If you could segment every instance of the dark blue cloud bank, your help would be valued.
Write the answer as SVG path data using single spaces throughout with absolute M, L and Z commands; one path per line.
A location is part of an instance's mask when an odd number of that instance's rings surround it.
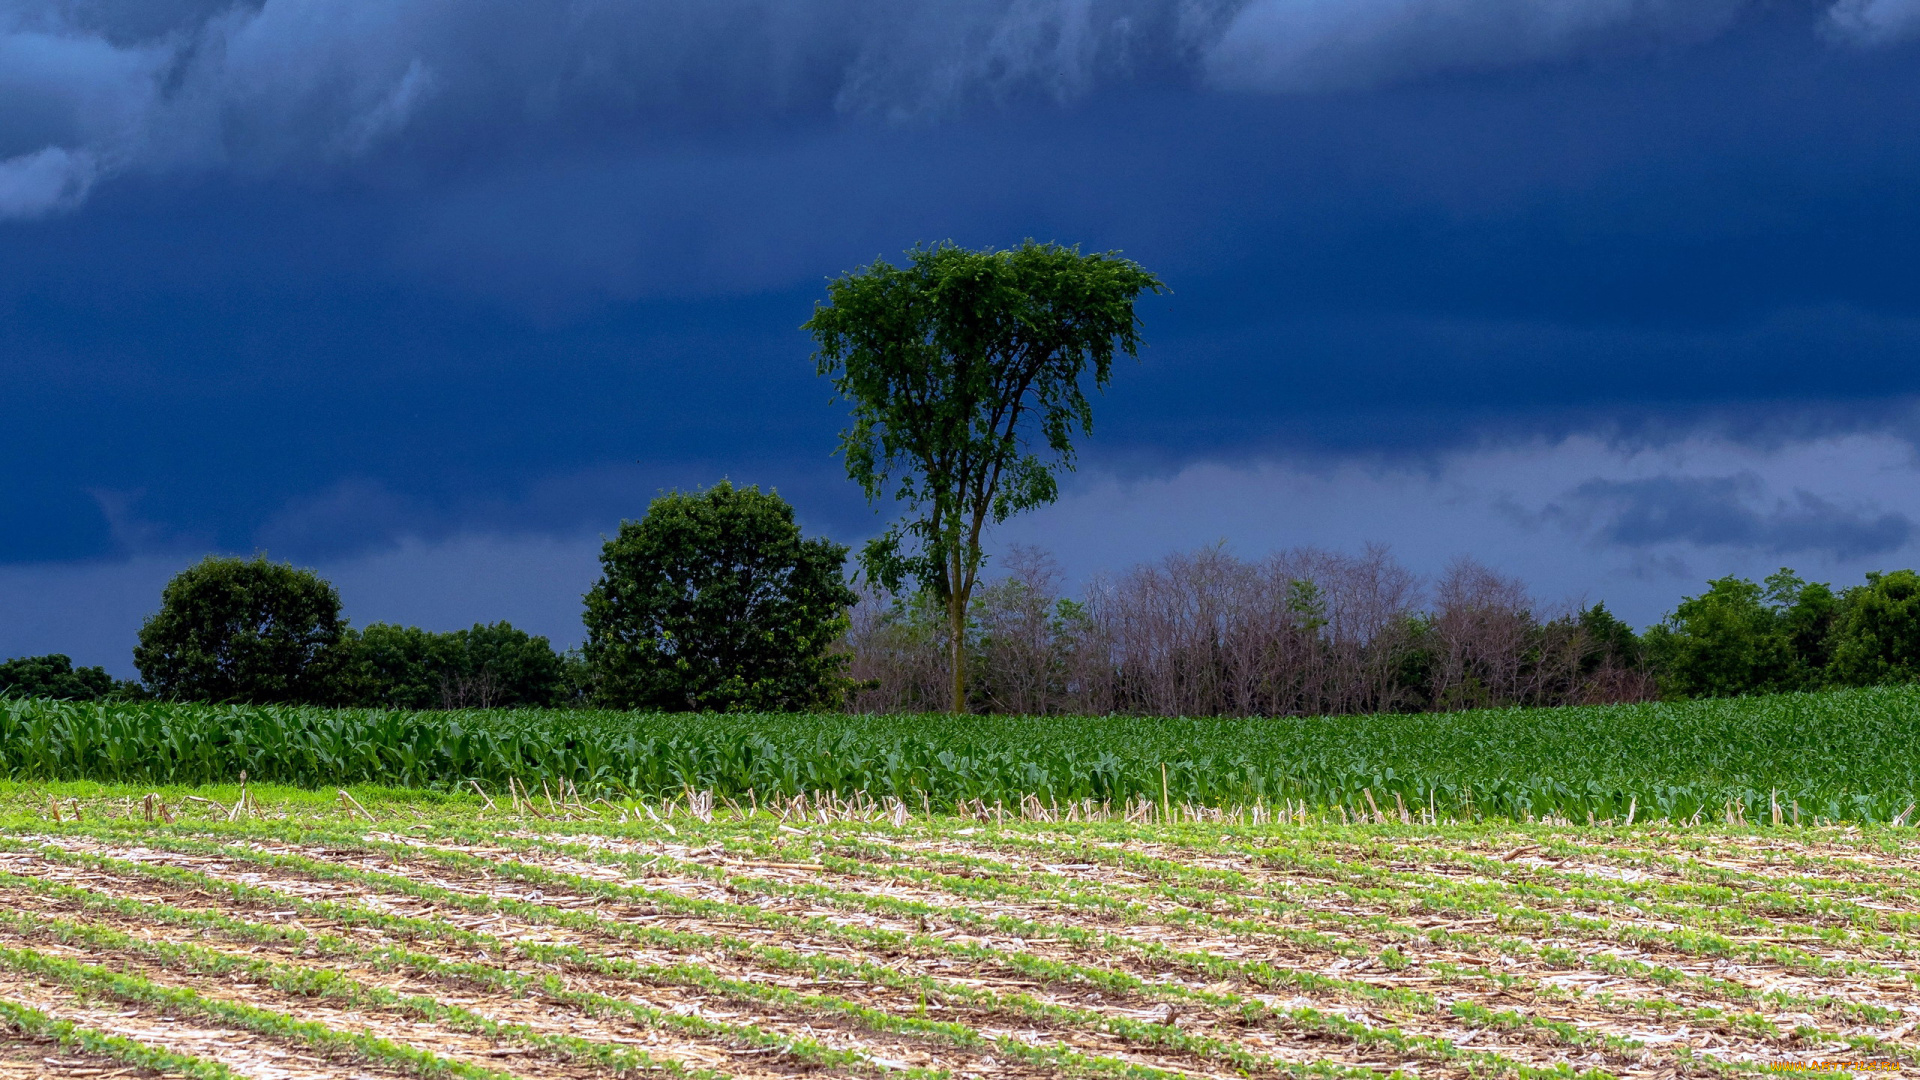
M 116 667 L 165 575 L 206 551 L 265 551 L 320 566 L 341 583 L 352 615 L 450 625 L 503 616 L 571 641 L 597 538 L 663 487 L 733 479 L 778 485 L 814 527 L 853 541 L 876 526 L 829 456 L 838 420 L 798 330 L 826 277 L 926 239 L 1002 245 L 1030 237 L 1124 250 L 1167 278 L 1174 293 L 1147 306 L 1147 358 L 1119 373 L 1079 476 L 1061 504 L 1002 532 L 1055 550 L 1075 577 L 1223 537 L 1240 550 L 1385 541 L 1422 571 L 1466 552 L 1529 577 L 1544 597 L 1601 596 L 1646 622 L 1706 576 L 1791 564 L 1839 578 L 1913 561 L 1920 284 L 1920 1 L 1567 0 L 1004 0 L 909 6 L 872 0 L 717 0 L 549 5 L 340 0 L 235 4 L 17 0 L 0 10 L 0 652 L 60 651 Z

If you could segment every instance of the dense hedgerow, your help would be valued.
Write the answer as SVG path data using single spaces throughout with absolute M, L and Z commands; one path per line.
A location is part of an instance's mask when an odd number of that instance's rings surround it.
M 1220 805 L 1301 798 L 1319 806 L 1403 803 L 1450 813 L 1620 818 L 1633 806 L 1640 818 L 1722 817 L 1732 803 L 1752 821 L 1768 817 L 1773 802 L 1806 818 L 1890 821 L 1920 795 L 1920 688 L 1904 687 L 1693 702 L 1355 717 L 1269 719 L 635 714 L 585 711 L 405 712 L 118 702 L 0 702 L 0 773 L 15 778 L 79 778 L 155 784 L 192 784 L 249 778 L 307 786 L 371 783 L 445 790 L 474 780 L 495 790 L 512 777 L 529 784 L 573 782 L 584 793 L 660 795 L 692 788 L 738 798 L 823 790 L 889 795 L 944 808 L 961 799 L 1058 801 L 1147 799 Z

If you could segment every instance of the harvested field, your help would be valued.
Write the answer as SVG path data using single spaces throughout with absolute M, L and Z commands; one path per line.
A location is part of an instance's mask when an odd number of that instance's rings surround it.
M 706 799 L 648 808 L 449 800 L 278 804 L 255 796 L 240 803 L 68 797 L 0 832 L 0 1076 L 577 1077 L 654 1074 L 708 1077 L 1325 1077 L 1702 1077 L 1840 1061 L 1920 1069 L 1920 847 L 1909 828 L 1336 824 L 1298 814 L 1289 822 L 1158 825 L 853 813 L 715 815 Z

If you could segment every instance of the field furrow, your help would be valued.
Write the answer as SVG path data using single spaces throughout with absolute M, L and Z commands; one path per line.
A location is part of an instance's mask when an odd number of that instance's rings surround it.
M 402 813 L 342 796 L 323 812 L 277 813 L 245 802 L 127 801 L 119 814 L 77 804 L 0 834 L 0 1005 L 146 1042 L 233 1075 L 583 1078 L 652 1075 L 751 1080 L 1032 1080 L 1060 1075 L 1115 1080 L 1392 1080 L 1708 1079 L 1839 1057 L 1920 1067 L 1920 862 L 1891 829 L 1858 842 L 1836 830 L 1764 838 L 1725 828 L 1650 830 L 1529 826 L 1138 825 L 869 814 L 856 808 L 739 820 L 686 793 L 679 808 L 542 803 Z
M 1887 871 L 1871 881 L 1832 873 L 1841 860 L 1803 860 L 1795 867 L 1716 859 L 1693 848 L 1609 847 L 1579 843 L 1563 832 L 1524 834 L 1466 844 L 1444 837 L 1378 836 L 1363 844 L 1322 834 L 1252 843 L 1240 838 L 1180 841 L 1133 838 L 1113 842 L 1096 829 L 1079 834 L 1005 832 L 991 842 L 974 837 L 897 838 L 892 845 L 905 852 L 985 857 L 1018 866 L 1026 860 L 1090 862 L 1089 871 L 1112 866 L 1143 873 L 1159 862 L 1201 871 L 1214 870 L 1259 884 L 1320 880 L 1330 883 L 1372 883 L 1431 874 L 1436 882 L 1472 880 L 1482 884 L 1562 884 L 1580 886 L 1595 898 L 1617 898 L 1623 886 L 1632 886 L 1636 903 L 1719 901 L 1772 903 L 1812 897 L 1839 900 L 1864 892 L 1903 901 L 1886 910 L 1920 911 L 1920 899 L 1904 887 L 1912 881 L 1896 872 L 1920 869 L 1920 858 L 1897 859 L 1878 852 L 1876 862 Z M 1809 905 L 1804 911 L 1817 917 L 1828 914 L 1827 908 Z
M 117 1080 L 154 1080 L 165 1075 L 157 1070 L 137 1065 L 129 1065 L 111 1056 L 66 1047 L 55 1037 L 19 1033 L 0 1028 L 0 1080 L 37 1080 L 42 1077 L 56 1080 L 113 1077 Z
M 1729 949 L 1678 951 L 1668 941 L 1627 939 L 1598 951 L 1590 938 L 1535 937 L 1524 950 L 1513 949 L 1516 938 L 1442 925 L 1341 917 L 1330 934 L 1321 927 L 1270 919 L 1224 918 L 1175 903 L 1148 905 L 1097 898 L 1072 906 L 1056 895 L 1033 900 L 1017 891 L 982 890 L 978 880 L 948 878 L 936 885 L 963 886 L 959 893 L 881 872 L 850 880 L 819 864 L 756 865 L 749 873 L 665 855 L 661 844 L 652 856 L 628 853 L 616 868 L 581 858 L 581 851 L 533 852 L 518 845 L 464 852 L 502 860 L 501 874 L 530 867 L 575 878 L 574 885 L 624 884 L 724 902 L 728 895 L 763 910 L 901 932 L 944 928 L 963 943 L 1037 952 L 1060 959 L 1128 952 L 1150 971 L 1194 957 L 1196 974 L 1218 978 L 1224 965 L 1258 965 L 1312 973 L 1324 981 L 1401 986 L 1421 977 L 1407 972 L 1423 961 L 1452 967 L 1439 976 L 1450 983 L 1496 960 L 1494 997 L 1511 1003 L 1513 979 L 1537 979 L 1542 986 L 1586 986 L 1591 980 L 1561 975 L 1571 957 L 1607 978 L 1607 995 L 1672 1004 L 1672 974 L 1689 978 L 1709 999 L 1725 1001 L 1721 986 L 1756 988 L 1797 1008 L 1821 1008 L 1821 1002 L 1900 1010 L 1908 988 L 1897 972 L 1836 953 L 1827 970 L 1806 973 L 1804 964 L 1782 967 L 1777 949 L 1728 956 Z M 675 869 L 706 871 L 690 880 Z M 1794 1015 L 1789 1026 L 1805 1026 L 1806 1018 Z
M 719 995 L 672 982 L 595 980 L 590 970 L 569 970 L 564 981 L 551 980 L 552 952 L 518 957 L 516 943 L 548 936 L 532 925 L 509 926 L 510 938 L 474 934 L 452 924 L 419 927 L 417 918 L 398 924 L 370 909 L 357 913 L 330 903 L 294 902 L 267 883 L 247 893 L 222 895 L 218 883 L 207 880 L 197 885 L 14 858 L 6 862 L 8 881 L 0 881 L 0 902 L 11 910 L 94 920 L 141 924 L 149 940 L 199 943 L 222 938 L 251 957 L 271 956 L 279 964 L 316 972 L 339 969 L 343 960 L 361 984 L 391 995 L 445 1003 L 521 1036 L 585 1049 L 638 1048 L 655 1060 L 742 1077 L 814 1073 L 828 1066 L 871 1066 L 873 1071 L 914 1066 L 949 1068 L 910 1039 L 891 1046 L 864 1045 L 817 1014 L 794 1018 L 749 1011 Z M 387 945 L 395 929 L 412 931 L 439 948 L 399 950 Z M 518 970 L 502 961 L 520 958 Z
M 313 1048 L 298 1039 L 275 1038 L 237 1025 L 224 1024 L 157 1003 L 132 1001 L 101 995 L 78 998 L 69 983 L 7 963 L 0 963 L 0 999 L 91 1031 L 144 1044 L 190 1059 L 213 1063 L 249 1080 L 343 1080 L 347 1078 L 408 1076 L 412 1072 Z M 43 1073 L 26 1072 L 21 1075 L 59 1075 L 50 1071 Z
M 332 1047 L 339 1061 L 384 1064 L 387 1071 L 430 1076 L 452 1067 L 470 1078 L 503 1074 L 535 1080 L 560 1080 L 608 1074 L 609 1062 L 578 1054 L 507 1017 L 488 1023 L 436 988 L 387 973 L 357 969 L 349 973 L 310 966 L 277 964 L 261 959 L 259 949 L 228 953 L 145 934 L 135 939 L 127 930 L 142 929 L 136 920 L 72 922 L 54 919 L 35 924 L 16 915 L 0 925 L 0 949 L 28 950 L 48 958 L 144 981 L 164 994 L 193 997 L 215 1005 L 238 1006 L 272 1015 L 276 1027 L 355 1033 L 363 1045 Z M 610 1054 L 614 1068 L 642 1068 L 649 1062 L 629 1054 L 624 1061 Z M 490 1004 L 524 1014 L 510 997 Z
M 435 849 L 500 858 L 593 882 L 623 883 L 720 901 L 731 895 L 762 908 L 912 932 L 938 923 L 957 924 L 970 939 L 1002 946 L 1011 941 L 1072 954 L 1121 946 L 1153 955 L 1193 954 L 1241 963 L 1280 965 L 1336 979 L 1399 981 L 1416 960 L 1470 969 L 1498 959 L 1502 975 L 1533 978 L 1545 985 L 1586 985 L 1588 977 L 1563 978 L 1562 970 L 1606 975 L 1613 995 L 1657 1000 L 1668 997 L 1673 972 L 1706 991 L 1721 983 L 1813 1002 L 1825 999 L 1877 1009 L 1908 1009 L 1911 984 L 1902 970 L 1828 946 L 1815 954 L 1774 941 L 1745 942 L 1581 921 L 1546 925 L 1498 910 L 1420 912 L 1415 920 L 1251 899 L 1273 910 L 1215 913 L 1173 898 L 1141 894 L 1117 896 L 1078 889 L 1039 890 L 891 865 L 876 866 L 839 860 L 744 865 L 720 851 L 656 842 L 616 846 L 597 839 L 590 846 L 550 843 L 535 851 L 522 844 L 461 849 L 442 843 Z M 1527 932 L 1525 951 L 1514 949 L 1516 929 Z
M 635 949 L 633 940 L 615 932 L 574 908 L 574 918 L 546 921 L 494 912 L 484 923 L 495 964 L 516 950 L 530 963 L 552 963 L 574 947 L 617 958 L 625 972 L 579 963 L 567 968 L 568 987 L 616 995 L 624 990 L 618 977 L 676 981 L 726 995 L 721 979 L 742 987 L 811 988 L 809 1027 L 888 1014 L 927 1018 L 930 1036 L 959 1023 L 975 1035 L 927 1064 L 952 1068 L 954 1051 L 973 1041 L 1000 1048 L 1062 1046 L 1129 1065 L 1197 1075 L 1215 1075 L 1223 1064 L 1240 1071 L 1270 1072 L 1287 1065 L 1402 1068 L 1425 1073 L 1461 1073 L 1469 1063 L 1546 1066 L 1565 1056 L 1551 1041 L 1522 1041 L 1518 1060 L 1486 1050 L 1452 1052 L 1440 1039 L 1471 1034 L 1459 1020 L 1436 1026 L 1437 1035 L 1392 1028 L 1367 1029 L 1358 1009 L 1325 1016 L 1297 1005 L 1251 1025 L 1243 1009 L 1225 1008 L 1218 1002 L 1179 999 L 1170 1013 L 1167 999 L 1119 994 L 1051 994 L 1030 981 L 973 969 L 904 979 L 895 974 L 901 967 L 808 964 L 804 961 L 853 950 L 787 938 L 786 955 L 738 955 L 726 941 L 684 939 L 677 948 Z M 434 915 L 434 904 L 380 902 L 383 897 L 330 888 L 318 893 L 333 905 L 359 898 L 415 921 Z M 254 872 L 235 875 L 253 889 L 274 890 L 263 906 L 283 905 L 313 884 Z M 127 892 L 126 884 L 145 885 L 139 894 L 150 905 L 165 895 L 150 882 L 118 882 L 96 871 L 66 877 L 106 892 Z M 894 1061 L 926 1056 L 925 1046 L 874 1054 Z M 221 907 L 234 911 L 236 898 L 221 897 Z M 837 1003 L 816 992 L 831 985 Z M 1629 1065 L 1637 1055 L 1610 1054 Z
M 1314 852 L 1359 863 L 1392 863 L 1408 867 L 1480 865 L 1492 860 L 1511 867 L 1550 869 L 1600 880 L 1681 884 L 1795 886 L 1816 893 L 1843 895 L 1865 887 L 1899 889 L 1914 886 L 1920 863 L 1920 846 L 1895 847 L 1884 835 L 1850 845 L 1837 843 L 1779 844 L 1748 837 L 1734 838 L 1685 833 L 1627 832 L 1610 837 L 1597 829 L 1598 839 L 1575 830 L 1538 828 L 1504 834 L 1378 835 L 1358 844 L 1352 837 L 1324 835 L 1310 842 Z M 1239 840 L 1217 843 L 1156 843 L 1126 840 L 1112 846 L 1117 850 L 1151 851 L 1158 847 L 1182 853 L 1220 848 L 1254 856 L 1274 845 L 1253 845 Z
M 816 989 L 827 984 L 843 992 L 836 998 L 811 993 L 802 1004 L 813 1004 L 814 1011 L 797 1019 L 811 1030 L 824 1023 L 881 1015 L 887 1007 L 932 1018 L 965 1018 L 975 1022 L 973 1043 L 1042 1046 L 1052 1042 L 1082 1050 L 1106 1050 L 1137 1064 L 1179 1068 L 1189 1072 L 1194 1063 L 1205 1064 L 1215 1046 L 1172 1029 L 1137 1021 L 1118 1026 L 1131 1029 L 1114 1034 L 1092 1025 L 1074 1025 L 1072 1016 L 1027 1015 L 1026 1001 L 996 1003 L 974 978 L 930 988 L 894 979 L 877 986 L 868 985 L 870 979 L 890 974 L 884 967 L 852 972 L 820 969 L 793 962 L 813 951 L 803 943 L 784 965 L 726 964 L 723 944 L 706 940 L 683 945 L 682 950 L 637 950 L 618 940 L 604 943 L 620 954 L 626 975 L 688 983 L 725 994 L 727 988 L 713 985 L 721 978 L 735 977 L 734 996 L 760 1001 L 763 997 L 742 988 L 783 986 Z M 484 924 L 504 937 L 490 939 L 496 955 L 538 940 L 530 960 L 552 962 L 569 941 L 589 940 L 537 921 L 490 918 Z M 600 972 L 569 969 L 569 984 L 582 985 Z M 932 1036 L 954 1024 L 947 1019 L 928 1024 Z M 1144 1053 L 1134 1045 L 1151 1048 L 1166 1042 L 1176 1045 Z M 287 887 L 285 881 L 263 881 L 263 887 Z M 1336 1044 L 1352 1041 L 1334 1032 L 1330 1040 Z M 1302 1060 L 1320 1062 L 1325 1055 L 1309 1055 Z M 276 893 L 273 903 L 285 904 L 284 893 Z M 689 970 L 689 961 L 699 961 L 699 970 Z M 1250 1057 L 1242 1065 L 1259 1065 Z
M 1168 892 L 1191 907 L 1143 896 L 1139 886 L 1055 888 L 1060 882 L 1011 884 L 947 876 L 934 884 L 967 897 L 971 908 L 1040 921 L 1051 910 L 1077 908 L 1081 925 L 1109 926 L 1119 935 L 1170 942 L 1164 923 L 1208 930 L 1185 945 L 1218 954 L 1257 955 L 1277 947 L 1269 937 L 1283 938 L 1293 963 L 1335 977 L 1376 979 L 1382 966 L 1398 970 L 1383 977 L 1393 984 L 1420 983 L 1427 964 L 1443 968 L 1440 979 L 1457 983 L 1461 970 L 1495 972 L 1504 984 L 1517 977 L 1536 978 L 1543 986 L 1592 989 L 1613 995 L 1671 1002 L 1693 998 L 1752 1009 L 1757 1001 L 1801 1013 L 1840 1010 L 1884 1022 L 1886 1010 L 1912 1011 L 1911 989 L 1900 967 L 1861 961 L 1838 949 L 1820 957 L 1766 943 L 1765 949 L 1728 940 L 1663 938 L 1631 933 L 1567 935 L 1541 936 L 1537 925 L 1515 924 L 1498 911 L 1477 919 L 1439 918 L 1417 911 L 1395 919 L 1301 909 L 1289 903 L 1249 898 L 1264 911 L 1224 910 L 1225 898 L 1188 889 Z M 888 864 L 859 871 L 890 885 L 857 889 L 853 899 L 909 900 L 898 879 L 915 869 Z M 785 870 L 782 885 L 819 900 L 831 887 L 832 870 Z M 1006 903 L 1008 896 L 1043 894 L 1024 911 Z M 1250 949 L 1240 944 L 1250 938 L 1263 942 Z M 920 900 L 941 903 L 937 896 L 922 894 Z M 1516 936 L 1515 929 L 1532 931 L 1532 937 Z M 764 863 L 751 873 L 764 877 Z
M 1842 900 L 1813 904 L 1778 895 L 1695 888 L 1662 890 L 1571 875 L 1557 878 L 1493 860 L 1451 872 L 1406 869 L 1326 856 L 1264 850 L 1249 852 L 1159 847 L 1115 852 L 1094 846 L 1008 840 L 994 845 L 948 841 L 937 846 L 841 841 L 823 847 L 843 858 L 825 870 L 896 878 L 916 870 L 927 883 L 961 894 L 990 895 L 1001 878 L 1023 892 L 1041 891 L 1054 902 L 1088 907 L 1121 906 L 1153 911 L 1205 909 L 1256 916 L 1285 916 L 1343 923 L 1362 918 L 1496 914 L 1505 924 L 1534 923 L 1550 930 L 1595 937 L 1668 939 L 1685 949 L 1687 932 L 1710 934 L 1734 944 L 1791 942 L 1814 961 L 1913 954 L 1920 935 L 1920 915 Z
M 1325 845 L 1329 853 L 1391 847 L 1410 862 L 1454 859 L 1461 856 L 1504 858 L 1517 849 L 1527 849 L 1526 860 L 1562 863 L 1604 876 L 1617 869 L 1626 869 L 1669 880 L 1735 881 L 1758 883 L 1792 882 L 1816 891 L 1842 891 L 1864 886 L 1910 887 L 1920 882 L 1920 845 L 1882 831 L 1869 838 L 1852 829 L 1826 829 L 1785 840 L 1753 835 L 1718 835 L 1708 832 L 1646 830 L 1611 835 L 1599 830 L 1538 829 L 1494 835 L 1458 832 L 1441 836 L 1421 837 L 1382 836 L 1363 846 L 1341 838 Z
M 1359 849 L 1350 845 L 1281 846 L 1133 844 L 1106 858 L 1152 876 L 1166 876 L 1167 868 L 1183 868 L 1196 880 L 1214 872 L 1222 883 L 1270 890 L 1294 888 L 1405 889 L 1417 896 L 1470 899 L 1477 895 L 1502 895 L 1526 899 L 1534 906 L 1603 912 L 1628 910 L 1703 928 L 1788 932 L 1833 940 L 1832 930 L 1841 929 L 1864 945 L 1911 952 L 1905 941 L 1875 942 L 1876 935 L 1912 940 L 1920 931 L 1920 899 L 1904 889 L 1811 879 L 1723 878 L 1711 882 L 1688 879 L 1683 865 L 1632 866 L 1584 861 L 1574 854 L 1549 851 L 1551 844 L 1514 844 L 1509 850 L 1488 853 L 1425 849 L 1397 842 Z
M 1547 995 L 1506 971 L 1440 974 L 1441 962 L 1428 960 L 1424 976 L 1378 972 L 1379 983 L 1355 987 L 1399 990 L 1399 1002 L 1357 995 L 1334 986 L 1289 986 L 1290 995 L 1247 993 L 1225 999 L 1254 1002 L 1279 1014 L 1302 1006 L 1341 1009 L 1340 1018 L 1409 1036 L 1495 1050 L 1499 1059 L 1523 1066 L 1572 1058 L 1619 1073 L 1655 1071 L 1677 1065 L 1661 1047 L 1661 1024 L 1676 1015 L 1688 1020 L 1701 1056 L 1735 1061 L 1788 1055 L 1818 1045 L 1846 1047 L 1848 1037 L 1872 1039 L 1856 1029 L 1838 1029 L 1812 1015 L 1760 1017 L 1694 1008 L 1669 1000 L 1658 1010 L 1645 1010 L 1646 1001 L 1624 1003 L 1612 987 L 1583 985 L 1580 993 Z M 458 874 L 441 865 L 427 872 L 412 859 L 394 859 L 391 853 L 313 848 L 305 853 L 277 843 L 264 851 L 221 849 L 220 854 L 158 853 L 123 850 L 117 853 L 220 872 L 235 881 L 269 886 L 284 894 L 343 900 L 416 916 L 434 912 L 417 893 L 399 896 L 370 886 L 388 878 L 479 902 L 443 913 L 451 920 L 485 909 L 487 930 L 497 935 L 612 949 L 631 942 L 630 923 L 673 933 L 672 921 L 647 905 L 593 891 L 557 891 L 551 879 L 530 890 L 526 883 L 490 876 L 513 866 L 492 853 L 489 870 Z M 1217 984 L 1142 964 L 1140 981 L 1157 980 L 1154 992 L 1105 1002 L 1109 1014 L 1161 1014 L 1173 1003 L 1185 1029 L 1218 1030 L 1234 1023 L 1231 1009 L 1194 1001 L 1195 994 L 1221 997 Z M 954 936 L 944 944 L 962 947 L 916 959 L 911 948 L 887 957 L 890 965 L 926 973 L 937 991 L 958 981 L 979 984 L 990 971 L 978 960 L 1001 952 L 1061 942 Z M 786 917 L 763 927 L 750 922 L 725 925 L 729 938 L 752 938 L 752 930 L 789 945 L 808 924 L 874 933 L 880 920 L 836 921 L 804 907 L 798 913 L 743 906 L 733 916 L 750 920 L 770 913 Z M 322 859 L 331 854 L 335 870 L 357 877 L 353 884 L 286 872 L 288 859 Z M 682 944 L 655 957 L 657 963 L 693 955 L 708 965 L 720 964 L 719 943 L 707 939 Z M 857 934 L 826 943 L 798 943 L 805 953 L 855 955 L 862 938 Z M 1071 995 L 1050 994 L 1044 984 L 1026 987 L 1024 994 L 1052 1007 L 1085 1006 Z M 869 992 L 862 1000 L 878 1010 L 915 1009 L 910 986 L 907 1000 Z M 730 974 L 743 979 L 768 978 L 763 958 Z M 1416 1005 L 1406 997 L 1410 983 L 1434 992 Z M 1647 1042 L 1651 1053 L 1607 1043 L 1607 1039 Z M 1376 1064 L 1419 1063 L 1421 1055 L 1402 1055 Z M 1001 965 L 1000 981 L 1023 973 L 1020 965 Z M 956 961 L 976 961 L 957 974 L 939 969 Z M 1282 1060 L 1322 1060 L 1330 1054 L 1281 1055 Z M 709 924 L 728 912 L 712 909 L 704 917 Z M 1168 990 L 1185 990 L 1185 1000 L 1169 1000 Z M 892 929 L 905 938 L 912 935 L 904 924 Z M 1238 1045 L 1258 1045 L 1262 1040 L 1242 1037 Z M 1363 1056 L 1340 1059 L 1349 1064 L 1366 1063 Z M 578 935 L 569 939 L 555 932 L 562 928 Z M 540 919 L 547 912 L 569 917 Z M 987 1028 L 991 1016 L 975 1020 Z

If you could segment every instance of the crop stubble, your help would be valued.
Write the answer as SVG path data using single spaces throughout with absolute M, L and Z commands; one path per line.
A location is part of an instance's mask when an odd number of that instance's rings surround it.
M 907 823 L 568 823 L 496 817 L 401 828 L 289 822 L 67 825 L 0 837 L 0 997 L 92 1030 L 261 1077 L 444 1075 L 564 1078 L 649 1071 L 726 1076 L 1330 1076 L 1709 1076 L 1845 1055 L 1920 1065 L 1911 1034 L 1920 1023 L 1920 862 L 1913 849 L 1837 831 L 1756 838 L 1728 831 L 1447 828 L 984 826 L 947 818 Z

